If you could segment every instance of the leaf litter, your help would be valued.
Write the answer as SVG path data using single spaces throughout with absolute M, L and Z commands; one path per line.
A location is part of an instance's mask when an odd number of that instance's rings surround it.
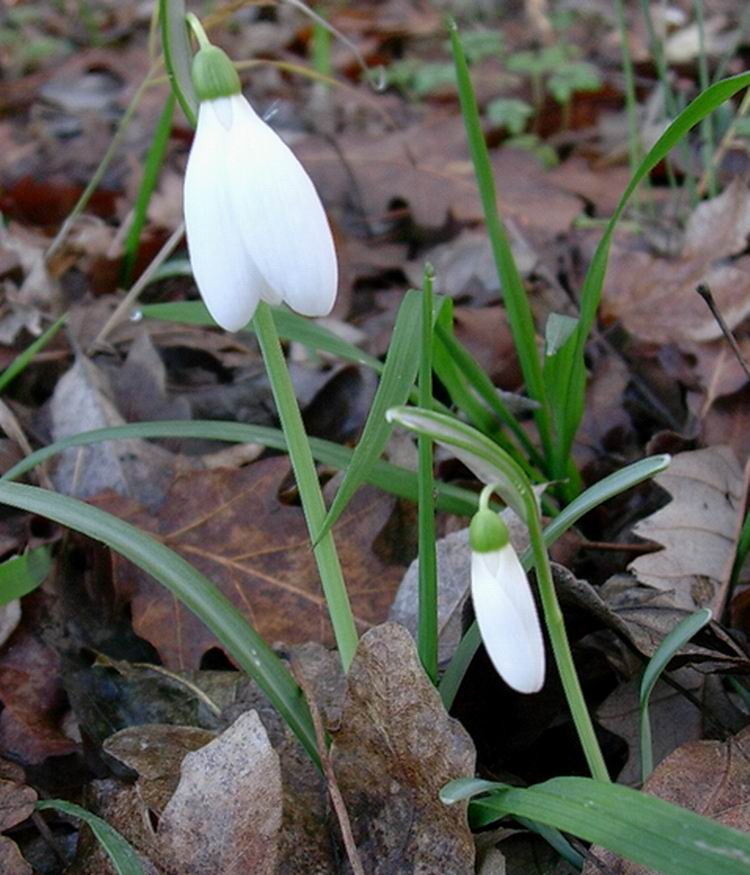
M 677 450 L 667 473 L 587 516 L 557 553 L 554 573 L 586 695 L 594 709 L 612 771 L 628 784 L 638 781 L 637 690 L 642 667 L 670 630 L 699 604 L 713 607 L 714 620 L 674 657 L 651 702 L 657 768 L 645 788 L 747 830 L 743 800 L 746 704 L 725 676 L 749 674 L 747 582 L 733 565 L 747 495 L 743 465 L 750 454 L 747 380 L 694 286 L 708 284 L 742 351 L 748 352 L 748 188 L 729 168 L 746 166 L 746 147 L 737 136 L 717 169 L 723 191 L 688 210 L 672 202 L 660 178 L 615 237 L 598 327 L 589 350 L 591 370 L 586 416 L 574 453 L 588 484 L 665 443 Z M 308 692 L 331 739 L 335 778 L 366 872 L 570 872 L 539 837 L 519 828 L 471 837 L 462 808 L 444 809 L 436 795 L 446 780 L 475 773 L 521 784 L 583 770 L 555 676 L 533 700 L 511 694 L 478 653 L 448 716 L 421 670 L 410 637 L 390 616 L 415 629 L 414 511 L 369 487 L 360 490 L 335 530 L 362 638 L 348 678 L 338 665 L 288 461 L 253 446 L 229 449 L 217 443 L 133 440 L 68 451 L 48 469 L 57 489 L 119 514 L 195 562 L 305 677 Z M 47 814 L 48 842 L 29 819 L 35 794 L 73 797 L 106 819 L 135 844 L 147 875 L 244 871 L 320 875 L 349 870 L 329 787 L 252 681 L 236 673 L 214 640 L 165 591 L 120 557 L 32 518 L 4 513 L 0 520 L 3 559 L 42 542 L 51 544 L 58 561 L 44 587 L 16 604 L 0 649 L 0 756 L 1 827 L 0 871 L 106 875 L 111 864 L 88 830 Z M 7 221 L 0 242 L 0 357 L 5 366 L 65 308 L 69 328 L 14 381 L 5 399 L 13 426 L 0 458 L 6 470 L 31 446 L 96 427 L 160 419 L 223 419 L 274 425 L 274 406 L 252 337 L 142 320 L 120 323 L 101 346 L 94 343 L 118 300 L 125 238 L 147 150 L 166 91 L 150 88 L 88 207 L 51 261 L 44 252 L 90 177 L 147 65 L 147 9 L 129 4 L 99 4 L 85 26 L 33 2 L 1 26 L 6 89 L 0 97 L 0 206 Z M 501 390 L 516 392 L 521 386 L 448 64 L 439 14 L 393 0 L 378 5 L 362 1 L 329 13 L 374 64 L 413 60 L 436 80 L 418 98 L 413 81 L 375 95 L 358 81 L 349 53 L 333 44 L 331 66 L 346 88 L 310 87 L 273 67 L 310 56 L 310 28 L 292 7 L 238 11 L 223 44 L 237 58 L 260 52 L 265 62 L 246 77 L 247 89 L 309 167 L 331 216 L 343 265 L 334 326 L 382 357 L 404 289 L 419 284 L 425 259 L 436 265 L 438 291 L 455 299 L 456 334 Z M 509 11 L 488 55 L 471 60 L 502 209 L 538 327 L 552 311 L 576 315 L 577 290 L 600 230 L 628 180 L 619 37 L 606 9 L 567 16 L 556 36 L 593 60 L 606 85 L 592 95 L 574 94 L 567 110 L 546 92 L 520 142 L 487 109 L 498 98 L 532 102 L 531 80 L 506 69 L 510 57 L 550 37 L 543 21 Z M 357 440 L 374 382 L 363 370 L 290 346 L 295 382 L 311 430 L 334 441 Z M 181 183 L 190 131 L 176 113 L 156 195 L 150 202 L 135 270 L 138 274 L 181 219 Z M 465 519 L 438 517 L 443 666 L 467 623 Z M 638 64 L 644 139 L 663 130 L 663 107 L 644 21 L 628 9 L 629 39 Z M 682 67 L 677 87 L 687 93 L 695 69 L 697 29 L 688 15 L 671 23 L 653 11 Z M 706 17 L 709 53 L 744 41 L 729 3 L 725 14 Z M 189 279 L 176 275 L 149 285 L 143 301 L 181 301 L 195 293 Z M 476 489 L 460 464 L 438 455 L 438 475 Z M 483 36 L 493 13 L 481 3 L 485 20 L 468 17 L 463 33 Z M 635 875 L 636 869 L 596 850 L 612 871 Z M 403 439 L 399 457 L 411 465 L 415 448 Z M 541 146 L 559 163 L 547 172 Z M 85 48 L 95 24 L 101 46 Z

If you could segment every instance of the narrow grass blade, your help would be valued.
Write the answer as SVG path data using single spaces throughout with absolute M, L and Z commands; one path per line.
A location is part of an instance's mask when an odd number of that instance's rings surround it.
M 28 365 L 36 354 L 42 350 L 54 337 L 65 322 L 67 313 L 60 317 L 23 351 L 8 366 L 0 375 L 0 392 L 4 391 L 7 387 Z
M 28 551 L 21 555 L 11 558 L 0 564 L 0 605 L 4 605 L 29 593 L 35 589 L 46 579 L 51 567 L 51 561 L 48 549 L 43 546 Z
M 198 103 L 191 78 L 192 54 L 186 22 L 186 9 L 184 0 L 159 0 L 159 6 L 162 31 L 162 41 L 166 66 L 172 88 L 188 120 L 194 129 L 197 123 Z
M 299 343 L 314 351 L 322 351 L 343 359 L 368 366 L 378 373 L 382 373 L 383 365 L 379 360 L 339 337 L 319 323 L 282 308 L 271 308 L 278 333 L 281 338 Z M 190 301 L 148 305 L 138 308 L 144 317 L 160 320 L 194 325 L 211 326 L 215 325 L 204 304 L 198 301 Z M 244 330 L 253 331 L 252 322 Z
M 52 799 L 38 801 L 36 805 L 37 810 L 48 810 L 53 809 L 81 820 L 87 824 L 110 858 L 117 875 L 146 875 L 138 856 L 132 846 L 112 827 L 107 822 L 83 808 L 75 804 L 62 800 Z
M 510 456 L 479 431 L 449 415 L 413 407 L 397 407 L 389 409 L 387 416 L 389 420 L 417 433 L 427 435 L 434 441 L 449 448 L 483 483 L 496 485 L 496 490 L 507 504 L 527 523 L 527 506 L 523 499 L 527 492 L 526 478 L 522 470 Z
M 527 390 L 532 398 L 540 405 L 535 415 L 545 455 L 549 459 L 552 445 L 551 428 L 540 362 L 537 351 L 535 327 L 523 282 L 518 272 L 507 235 L 500 217 L 493 171 L 482 129 L 474 91 L 457 26 L 451 20 L 449 28 L 461 107 L 471 155 L 482 202 L 486 225 L 501 284 L 504 303 Z
M 616 226 L 632 194 L 645 177 L 691 129 L 710 113 L 741 90 L 750 86 L 750 71 L 716 83 L 693 100 L 670 125 L 643 159 L 630 181 L 617 206 L 598 245 L 585 278 L 582 291 L 579 328 L 567 342 L 574 347 L 568 363 L 559 381 L 562 387 L 561 408 L 566 410 L 562 430 L 555 436 L 559 444 L 558 458 L 567 457 L 580 422 L 584 407 L 586 379 L 584 356 L 585 345 L 595 320 L 605 276 L 612 237 Z
M 256 442 L 273 449 L 286 452 L 287 446 L 283 433 L 279 429 L 227 421 L 171 421 L 136 423 L 86 432 L 63 439 L 33 452 L 7 471 L 0 480 L 16 480 L 46 460 L 69 448 L 88 445 L 103 441 L 139 438 L 195 438 L 240 443 Z M 367 481 L 389 493 L 414 501 L 418 498 L 416 474 L 380 459 L 367 474 Z M 463 516 L 472 516 L 477 507 L 477 496 L 471 491 L 449 484 L 436 482 L 437 506 L 441 510 Z M 350 448 L 321 439 L 311 438 L 310 443 L 314 457 L 318 462 L 343 470 L 349 465 L 353 452 Z
M 350 464 L 328 512 L 317 539 L 321 538 L 332 528 L 375 461 L 381 456 L 393 428 L 386 418 L 386 411 L 391 407 L 402 404 L 407 400 L 413 387 L 419 363 L 419 356 L 414 353 L 419 347 L 421 295 L 414 290 L 410 290 L 403 299 L 398 312 L 379 384 L 360 439 L 356 447 Z
M 647 664 L 641 683 L 639 704 L 640 714 L 641 777 L 644 782 L 653 769 L 653 752 L 649 711 L 649 700 L 654 687 L 659 677 L 675 654 L 701 629 L 710 622 L 712 615 L 710 609 L 702 609 L 685 618 L 678 623 L 663 640 Z
M 662 471 L 669 465 L 670 457 L 665 454 L 640 460 L 606 477 L 583 492 L 556 517 L 543 531 L 544 544 L 549 547 L 581 518 L 590 511 L 604 502 Z M 446 709 L 450 709 L 466 672 L 481 643 L 478 627 L 475 621 L 464 635 L 439 684 L 439 691 Z M 532 567 L 532 554 L 529 548 L 520 559 L 526 572 Z
M 148 573 L 163 585 L 207 626 L 235 660 L 258 684 L 292 729 L 314 762 L 319 765 L 316 737 L 307 704 L 298 686 L 275 653 L 224 595 L 204 576 L 178 554 L 137 528 L 101 510 L 78 500 L 39 488 L 4 481 L 0 483 L 0 503 L 40 515 L 104 543 Z
M 470 819 L 474 828 L 483 827 L 507 815 L 519 816 L 543 823 L 603 847 L 627 859 L 667 875 L 706 875 L 711 872 L 726 875 L 746 875 L 750 866 L 750 836 L 658 798 L 624 786 L 575 777 L 560 777 L 527 789 L 499 789 L 489 796 L 470 802 Z
M 130 286 L 138 252 L 141 236 L 146 219 L 148 207 L 159 177 L 168 145 L 174 111 L 175 97 L 174 91 L 170 91 L 155 130 L 154 135 L 145 160 L 143 175 L 134 208 L 133 218 L 124 245 L 124 257 L 122 271 L 122 284 L 125 289 Z
M 429 437 L 418 436 L 418 568 L 419 572 L 418 591 L 418 651 L 422 665 L 433 683 L 437 683 L 438 673 L 438 595 L 433 458 L 433 446 Z M 418 384 L 418 404 L 425 409 L 432 409 L 433 401 L 432 368 L 433 364 L 433 289 L 434 273 L 432 265 L 426 264 L 424 270 L 420 326 L 421 331 Z
M 516 417 L 503 402 L 490 378 L 465 347 L 458 340 L 452 330 L 438 324 L 436 328 L 437 338 L 444 348 L 449 361 L 453 363 L 456 369 L 495 415 L 509 430 L 534 464 L 543 468 L 543 459 Z

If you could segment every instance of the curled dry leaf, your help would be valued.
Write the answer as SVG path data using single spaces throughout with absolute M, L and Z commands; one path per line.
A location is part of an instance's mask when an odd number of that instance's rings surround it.
M 706 449 L 679 454 L 674 457 L 669 468 L 655 477 L 655 482 L 672 496 L 671 502 L 636 525 L 633 530 L 637 535 L 664 545 L 663 550 L 639 557 L 628 566 L 642 584 L 673 592 L 674 606 L 690 610 L 700 607 L 711 607 L 716 616 L 721 610 L 734 559 L 737 537 L 742 520 L 746 490 L 743 474 L 732 451 L 725 447 L 711 447 Z
M 613 576 L 603 586 L 596 588 L 586 581 L 578 579 L 568 569 L 553 563 L 553 571 L 556 588 L 564 606 L 585 611 L 634 647 L 646 658 L 650 658 L 666 636 L 681 621 L 691 614 L 692 610 L 675 607 L 672 593 L 638 585 L 630 575 L 625 574 Z M 697 665 L 705 672 L 720 672 L 729 669 L 744 671 L 750 670 L 748 655 L 718 623 L 712 621 L 701 633 L 699 644 L 695 639 L 684 646 L 675 657 L 675 663 Z M 608 645 L 605 655 L 616 664 L 619 658 Z
M 474 843 L 467 823 L 465 806 L 443 806 L 437 794 L 450 779 L 474 774 L 475 751 L 470 738 L 458 722 L 447 716 L 437 692 L 422 670 L 412 639 L 404 627 L 389 623 L 372 629 L 362 637 L 348 674 L 349 687 L 339 731 L 335 735 L 331 758 L 351 821 L 355 841 L 366 871 L 372 875 L 449 872 L 453 875 L 469 875 L 474 872 Z

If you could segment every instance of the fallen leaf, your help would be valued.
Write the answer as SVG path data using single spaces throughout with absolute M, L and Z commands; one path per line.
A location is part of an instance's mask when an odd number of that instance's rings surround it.
M 721 336 L 721 330 L 704 301 L 694 290 L 701 282 L 710 288 L 718 308 L 731 330 L 750 313 L 750 256 L 743 255 L 750 230 L 750 192 L 744 182 L 736 178 L 718 197 L 697 205 L 687 225 L 682 254 L 673 258 L 657 257 L 620 236 L 614 242 L 609 260 L 602 301 L 602 315 L 605 320 L 619 319 L 629 332 L 642 340 L 659 344 L 713 341 Z
M 613 630 L 646 658 L 651 658 L 666 636 L 681 621 L 692 613 L 692 609 L 675 607 L 672 593 L 639 585 L 629 574 L 615 575 L 597 589 L 586 581 L 577 578 L 565 568 L 553 563 L 555 585 L 564 606 L 573 606 L 593 616 L 606 628 Z M 712 621 L 700 633 L 698 640 L 694 639 L 678 651 L 674 661 L 676 665 L 691 664 L 705 672 L 724 672 L 730 669 L 741 671 L 750 669 L 750 663 L 747 653 L 718 623 Z M 620 657 L 613 653 L 610 643 L 605 654 L 616 662 Z
M 30 865 L 24 860 L 18 847 L 12 840 L 4 836 L 0 836 L 0 870 L 5 875 L 33 875 L 33 871 Z
M 301 508 L 280 503 L 277 493 L 290 468 L 287 459 L 279 457 L 258 461 L 246 469 L 193 472 L 175 480 L 156 517 L 134 504 L 110 495 L 96 503 L 155 536 L 198 568 L 223 591 L 266 640 L 294 643 L 306 640 L 332 640 L 327 611 Z M 346 577 L 355 619 L 362 629 L 384 619 L 403 569 L 386 534 L 394 503 L 392 498 L 371 487 L 360 489 L 333 531 Z M 208 629 L 165 588 L 115 554 L 113 562 L 115 584 L 124 597 L 132 599 L 133 626 L 137 634 L 154 644 L 166 666 L 183 670 L 198 667 L 205 651 L 219 645 Z
M 213 741 L 196 751 L 186 755 L 182 763 L 180 783 L 166 807 L 158 827 L 158 832 L 162 869 L 175 875 L 203 875 L 214 872 L 224 875 L 275 875 L 282 813 L 282 788 L 279 761 L 256 711 L 249 711 L 239 717 L 233 725 Z
M 726 742 L 701 740 L 682 745 L 659 764 L 644 784 L 644 791 L 704 816 L 712 818 L 727 826 L 744 831 L 750 831 L 750 801 L 746 790 L 750 782 L 750 728 L 746 728 Z M 613 875 L 651 875 L 654 871 L 638 864 L 622 860 L 610 852 L 593 846 L 591 850 Z M 582 875 L 597 875 L 602 870 L 587 861 Z
M 111 441 L 65 450 L 59 458 L 54 476 L 56 487 L 63 493 L 80 497 L 88 497 L 110 489 L 139 500 L 150 507 L 159 503 L 168 484 L 173 465 L 171 453 L 143 440 L 129 439 L 115 442 Z M 115 405 L 107 379 L 97 367 L 85 356 L 79 354 L 72 368 L 61 377 L 56 386 L 51 402 L 52 435 L 54 441 L 90 430 L 122 425 L 126 423 Z
M 116 733 L 106 740 L 103 747 L 107 753 L 138 773 L 137 787 L 139 799 L 160 818 L 164 808 L 177 789 L 180 778 L 180 767 L 187 753 L 198 750 L 216 738 L 217 733 L 194 727 L 157 724 L 128 727 Z
M 25 597 L 22 621 L 0 653 L 0 700 L 4 706 L 0 714 L 0 750 L 22 763 L 37 764 L 51 756 L 62 756 L 76 751 L 79 745 L 65 734 L 62 724 L 66 708 L 66 700 L 60 675 L 60 655 L 45 643 L 40 633 L 46 617 L 45 596 L 39 590 Z
M 374 139 L 368 135 L 343 135 L 337 138 L 337 148 L 322 139 L 307 138 L 295 150 L 327 202 L 348 204 L 351 196 L 351 176 L 342 170 L 342 160 L 356 180 L 365 214 L 372 221 L 393 215 L 399 204 L 406 204 L 415 223 L 419 228 L 434 229 L 443 227 L 450 217 L 461 223 L 481 222 L 484 218 L 461 116 L 435 113 L 422 123 Z M 538 228 L 549 235 L 569 230 L 573 221 L 582 211 L 582 200 L 551 183 L 534 157 L 520 149 L 493 150 L 491 157 L 504 216 L 512 218 L 522 227 Z
M 684 693 L 663 681 L 659 681 L 652 693 L 649 706 L 653 743 L 653 759 L 657 764 L 680 745 L 700 738 L 703 725 L 701 708 L 687 698 Z M 635 786 L 641 783 L 640 738 L 640 677 L 624 683 L 619 684 L 597 709 L 596 716 L 600 725 L 627 741 L 629 751 L 628 758 L 621 772 L 616 776 L 618 783 Z M 705 676 L 694 669 L 685 668 L 671 673 L 672 679 L 701 703 Z
M 6 831 L 30 817 L 33 812 L 37 798 L 36 792 L 25 784 L 15 780 L 0 779 L 0 832 Z
M 677 454 L 668 469 L 655 477 L 654 481 L 672 496 L 669 504 L 637 523 L 633 530 L 640 537 L 663 544 L 663 550 L 638 557 L 627 567 L 643 584 L 672 592 L 675 606 L 690 609 L 709 606 L 718 616 L 721 612 L 735 553 L 737 536 L 742 520 L 746 490 L 742 471 L 732 451 L 725 447 L 711 447 L 706 449 Z
M 331 758 L 352 825 L 354 839 L 366 871 L 374 875 L 449 872 L 453 875 L 467 875 L 474 872 L 474 844 L 466 819 L 466 806 L 444 806 L 437 796 L 442 786 L 454 777 L 474 775 L 474 747 L 466 731 L 445 712 L 437 692 L 423 672 L 410 634 L 398 625 L 389 623 L 372 629 L 362 637 L 348 674 L 348 691 L 339 731 L 335 733 Z

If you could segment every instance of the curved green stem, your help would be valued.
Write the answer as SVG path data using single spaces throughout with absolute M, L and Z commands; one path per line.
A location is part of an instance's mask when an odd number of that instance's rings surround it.
M 534 507 L 530 507 L 527 522 L 537 579 L 545 620 L 558 670 L 569 707 L 591 774 L 595 779 L 608 782 L 610 778 L 593 726 L 573 660 L 562 613 L 555 590 L 549 558 L 545 544 L 535 500 L 531 499 Z

